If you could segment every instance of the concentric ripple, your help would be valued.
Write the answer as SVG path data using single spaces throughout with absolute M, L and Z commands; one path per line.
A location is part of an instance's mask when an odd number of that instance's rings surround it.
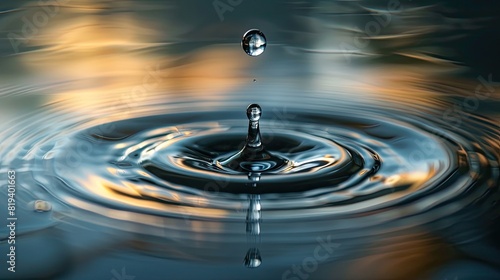
M 249 194 L 259 194 L 263 212 L 267 220 L 345 217 L 374 214 L 386 221 L 422 213 L 438 205 L 451 203 L 456 199 L 477 200 L 484 196 L 485 190 L 480 188 L 471 189 L 483 176 L 498 177 L 498 171 L 494 165 L 494 157 L 487 149 L 479 150 L 468 145 L 464 135 L 446 133 L 446 138 L 437 134 L 439 127 L 421 118 L 410 121 L 391 119 L 389 115 L 366 118 L 324 113 L 295 114 L 294 120 L 285 126 L 278 126 L 263 119 L 261 125 L 263 144 L 273 155 L 288 160 L 286 165 L 268 172 L 238 172 L 227 168 L 220 163 L 239 151 L 245 144 L 247 122 L 243 113 L 230 111 L 220 112 L 173 114 L 140 118 L 112 123 L 107 131 L 100 126 L 79 131 L 46 153 L 42 162 L 44 172 L 52 172 L 54 177 L 59 179 L 52 194 L 65 203 L 78 207 L 82 202 L 147 214 L 178 217 L 189 211 L 192 219 L 241 219 L 241 210 L 246 208 Z M 67 162 L 67 151 L 79 151 L 83 164 L 75 172 Z M 35 172 L 33 176 L 43 182 L 44 173 Z

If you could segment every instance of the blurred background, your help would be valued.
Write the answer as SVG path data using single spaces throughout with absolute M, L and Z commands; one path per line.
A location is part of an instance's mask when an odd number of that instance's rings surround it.
M 164 100 L 178 97 L 182 91 L 196 92 L 202 100 L 214 100 L 251 86 L 258 92 L 272 85 L 291 88 L 300 87 L 304 92 L 328 90 L 341 94 L 343 99 L 361 95 L 356 102 L 372 99 L 412 104 L 409 100 L 428 106 L 436 105 L 433 98 L 444 98 L 449 93 L 466 95 L 473 92 L 480 76 L 489 82 L 489 87 L 497 86 L 493 81 L 498 72 L 496 51 L 498 44 L 496 33 L 499 6 L 493 1 L 295 1 L 233 1 L 229 4 L 223 1 L 103 1 L 19 1 L 2 4 L 1 24 L 2 86 L 2 117 L 7 120 L 49 103 L 57 103 L 65 110 L 87 115 L 98 115 L 110 105 L 134 110 L 154 96 Z M 238 44 L 243 33 L 250 28 L 259 28 L 265 32 L 271 46 L 263 57 L 256 59 L 243 56 Z M 496 115 L 495 108 L 481 103 L 479 110 Z M 145 90 L 139 90 L 145 82 L 152 84 Z M 260 82 L 252 85 L 253 78 Z
M 7 221 L 7 171 L 17 171 L 17 273 L 7 272 L 8 231 L 3 227 L 0 238 L 2 267 L 0 273 L 1 279 L 251 279 L 500 279 L 498 183 L 500 83 L 499 51 L 500 4 L 492 0 L 469 1 L 369 0 L 364 1 L 232 0 L 121 0 L 20 0 L 0 2 L 0 135 L 1 221 Z M 317 231 L 306 241 L 298 239 L 277 245 L 267 244 L 267 257 L 260 268 L 248 269 L 242 263 L 246 251 L 244 223 L 241 233 L 232 230 L 234 221 L 229 224 L 203 221 L 186 221 L 128 210 L 126 205 L 96 207 L 102 197 L 115 197 L 110 193 L 101 193 L 92 201 L 79 200 L 69 194 L 60 195 L 40 178 L 51 171 L 37 161 L 48 157 L 44 145 L 63 145 L 70 135 L 92 127 L 104 128 L 113 122 L 171 113 L 242 110 L 250 103 L 258 103 L 272 111 L 277 108 L 283 119 L 293 119 L 293 108 L 304 107 L 306 112 L 319 103 L 326 110 L 342 109 L 353 115 L 376 108 L 407 116 L 424 115 L 457 130 L 467 130 L 471 119 L 489 124 L 470 132 L 483 135 L 486 144 L 468 143 L 473 148 L 485 144 L 491 155 L 485 181 L 489 185 L 483 195 L 491 198 L 485 213 L 448 220 L 439 234 L 424 226 L 409 227 L 404 222 L 352 244 L 335 240 L 337 250 L 327 261 L 295 272 L 292 266 L 313 255 L 320 239 L 328 240 L 329 230 Z M 260 57 L 250 57 L 243 52 L 240 43 L 242 35 L 251 28 L 259 28 L 267 37 L 267 49 Z M 50 202 L 52 209 L 43 213 L 33 212 L 33 201 L 41 197 Z M 68 163 L 67 172 L 78 174 L 80 167 Z M 91 190 L 95 177 L 85 180 Z M 274 239 L 279 232 L 268 232 Z M 223 215 L 215 211 L 205 215 Z M 476 162 L 489 161 L 479 157 Z

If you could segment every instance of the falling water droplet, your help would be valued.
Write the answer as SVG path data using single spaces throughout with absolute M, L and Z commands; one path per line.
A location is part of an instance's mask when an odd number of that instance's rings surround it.
M 52 208 L 50 203 L 46 201 L 40 200 L 36 200 L 34 203 L 34 210 L 37 212 L 46 212 L 51 210 Z
M 260 30 L 256 29 L 252 29 L 248 31 L 243 35 L 242 43 L 241 41 L 241 43 L 244 50 L 247 54 L 254 57 L 257 56 L 261 55 L 264 51 L 266 47 L 266 38 L 265 36 Z

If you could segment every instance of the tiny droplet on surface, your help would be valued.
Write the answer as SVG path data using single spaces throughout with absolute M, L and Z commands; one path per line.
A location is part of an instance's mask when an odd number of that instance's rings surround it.
M 266 45 L 266 38 L 265 36 L 260 30 L 256 29 L 251 29 L 246 32 L 243 36 L 243 38 L 241 44 L 244 51 L 250 56 L 255 57 L 260 55 L 265 51 Z
M 52 208 L 50 203 L 46 201 L 40 200 L 36 200 L 34 203 L 34 210 L 37 212 L 46 212 L 51 210 Z

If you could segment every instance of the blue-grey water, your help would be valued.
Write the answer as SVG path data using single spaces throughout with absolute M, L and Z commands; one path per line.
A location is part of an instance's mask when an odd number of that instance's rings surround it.
M 0 4 L 0 244 L 0 279 L 289 279 L 500 279 L 500 193 L 500 159 L 498 37 L 500 6 L 493 1 L 300 1 L 200 0 L 167 1 L 55 0 L 51 1 L 11 1 Z M 242 47 L 242 36 L 250 29 L 260 29 L 267 39 L 265 49 Z M 258 139 L 247 116 L 246 107 L 254 102 L 262 107 Z M 15 220 L 15 233 L 7 226 Z

